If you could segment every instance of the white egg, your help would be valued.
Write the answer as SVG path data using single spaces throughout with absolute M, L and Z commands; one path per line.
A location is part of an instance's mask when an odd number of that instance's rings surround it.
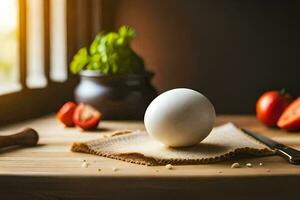
M 167 146 L 176 147 L 190 146 L 198 143 L 208 136 L 212 129 L 215 119 L 215 111 L 213 106 L 209 100 L 203 95 L 195 90 L 183 88 L 176 89 L 173 89 L 163 93 L 154 99 L 147 108 L 144 118 L 144 123 L 147 131 L 151 136 Z

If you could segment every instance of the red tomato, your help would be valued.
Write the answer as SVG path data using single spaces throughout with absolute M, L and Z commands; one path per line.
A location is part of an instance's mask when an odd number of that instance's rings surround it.
M 283 112 L 285 108 L 289 105 L 292 99 L 291 99 L 290 95 L 280 91 L 269 91 L 265 93 L 258 99 L 258 100 L 256 104 L 256 115 L 259 120 L 263 123 L 268 126 L 275 126 L 279 118 Z
M 58 120 L 62 123 L 67 126 L 74 126 L 73 118 L 73 114 L 77 106 L 77 104 L 73 102 L 67 102 L 61 107 L 56 116 Z
M 100 112 L 91 106 L 83 103 L 80 103 L 78 107 L 76 109 L 73 116 L 73 120 L 75 124 L 75 125 L 85 130 L 93 129 L 97 128 L 98 125 L 102 116 Z
M 288 130 L 293 131 L 299 131 L 300 129 L 300 97 L 299 97 L 294 101 L 285 109 L 283 113 L 279 119 L 277 123 L 278 127 Z

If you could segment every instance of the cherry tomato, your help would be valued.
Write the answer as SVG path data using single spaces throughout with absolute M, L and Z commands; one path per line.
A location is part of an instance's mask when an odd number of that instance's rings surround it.
M 73 120 L 75 124 L 75 125 L 85 130 L 96 129 L 101 119 L 101 115 L 102 116 L 100 112 L 91 106 L 83 103 L 80 103 L 78 107 L 76 109 L 73 116 Z
M 57 117 L 58 120 L 66 126 L 74 126 L 73 118 L 73 114 L 77 106 L 77 104 L 73 102 L 68 102 L 64 104 L 57 113 L 56 117 Z
M 278 127 L 291 131 L 299 131 L 300 129 L 300 97 L 299 97 L 294 101 L 285 109 L 283 113 L 279 119 L 277 123 Z
M 258 100 L 256 104 L 256 115 L 259 120 L 263 123 L 268 126 L 276 126 L 278 120 L 281 115 L 286 107 L 289 105 L 292 99 L 289 94 L 287 94 L 283 91 L 268 91 L 263 94 Z

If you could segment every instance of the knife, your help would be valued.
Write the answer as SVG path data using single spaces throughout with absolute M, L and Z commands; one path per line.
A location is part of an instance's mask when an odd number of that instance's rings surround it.
M 279 143 L 262 135 L 249 130 L 244 128 L 241 128 L 242 131 L 248 135 L 259 141 L 263 143 L 269 147 L 273 150 L 279 155 L 288 161 L 289 163 L 294 164 L 300 164 L 300 151 L 299 151 L 295 149 Z

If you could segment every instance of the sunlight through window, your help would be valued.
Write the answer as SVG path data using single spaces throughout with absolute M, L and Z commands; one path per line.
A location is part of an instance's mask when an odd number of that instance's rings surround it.
M 16 91 L 21 89 L 19 82 L 19 43 L 18 16 L 19 18 L 18 12 L 19 8 L 18 7 L 18 0 L 0 0 L 0 42 L 1 46 L 0 51 L 0 93 L 4 93 L 12 91 Z

